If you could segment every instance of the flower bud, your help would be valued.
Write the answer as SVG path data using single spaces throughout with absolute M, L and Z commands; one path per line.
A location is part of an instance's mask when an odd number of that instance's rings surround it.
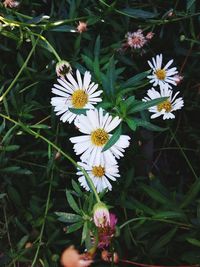
M 69 64 L 70 63 L 64 60 L 59 61 L 56 65 L 56 73 L 58 77 L 64 78 L 66 74 L 70 73 L 72 70 L 71 65 Z
M 80 33 L 87 31 L 87 24 L 88 23 L 84 22 L 79 21 L 79 25 L 77 27 L 77 31 Z
M 107 206 L 102 202 L 100 202 L 96 204 L 95 205 L 93 209 L 93 216 L 94 222 L 97 227 L 99 227 L 103 228 L 109 225 L 110 225 L 110 217 L 109 212 Z

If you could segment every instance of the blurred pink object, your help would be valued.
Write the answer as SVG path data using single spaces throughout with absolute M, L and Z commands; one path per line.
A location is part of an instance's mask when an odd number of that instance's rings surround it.
M 3 4 L 5 7 L 16 8 L 19 4 L 19 2 L 18 1 L 10 0 L 5 0 L 3 3 Z
M 85 254 L 79 254 L 77 250 L 73 247 L 75 246 L 71 246 L 65 250 L 62 254 L 61 259 L 61 265 L 65 267 L 86 267 L 90 266 L 90 265 L 93 261 L 89 255 Z

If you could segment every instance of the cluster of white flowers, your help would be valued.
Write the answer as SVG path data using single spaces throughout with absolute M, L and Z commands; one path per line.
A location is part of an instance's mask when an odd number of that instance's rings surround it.
M 112 186 L 109 180 L 115 181 L 119 176 L 118 164 L 116 159 L 122 157 L 125 150 L 123 150 L 129 146 L 130 137 L 126 135 L 121 135 L 117 141 L 107 150 L 103 151 L 104 147 L 112 136 L 111 132 L 121 123 L 121 119 L 118 116 L 114 118 L 108 113 L 101 108 L 97 110 L 94 105 L 102 101 L 101 96 L 102 90 L 97 90 L 98 85 L 91 81 L 91 75 L 87 70 L 84 74 L 84 76 L 82 80 L 80 72 L 77 69 L 76 74 L 76 80 L 70 72 L 58 79 L 58 83 L 53 85 L 52 92 L 56 97 L 51 98 L 51 103 L 57 115 L 61 115 L 60 120 L 64 122 L 74 123 L 80 132 L 84 134 L 79 136 L 70 138 L 70 140 L 74 145 L 74 150 L 77 155 L 80 155 L 81 162 L 77 163 L 86 170 L 92 180 L 95 187 L 98 193 L 103 191 L 105 189 L 111 190 Z M 81 185 L 88 191 L 90 190 L 89 186 L 81 170 L 80 169 L 77 173 Z M 86 115 L 73 113 L 73 109 L 78 109 L 76 110 L 85 109 L 86 111 Z
M 150 107 L 149 110 L 152 114 L 151 117 L 152 119 L 163 115 L 163 119 L 172 119 L 176 116 L 172 113 L 175 111 L 182 108 L 184 104 L 182 97 L 176 98 L 180 91 L 176 92 L 172 97 L 173 91 L 172 86 L 176 86 L 180 81 L 182 77 L 178 75 L 177 67 L 169 68 L 173 62 L 173 60 L 171 60 L 162 68 L 163 60 L 162 53 L 154 58 L 152 58 L 152 62 L 148 60 L 148 63 L 152 70 L 152 74 L 147 77 L 154 86 L 150 89 L 149 89 L 147 93 L 148 97 L 144 97 L 142 101 L 147 101 L 163 97 L 167 97 L 169 98 L 156 106 Z M 159 91 L 155 90 L 155 86 L 159 86 Z

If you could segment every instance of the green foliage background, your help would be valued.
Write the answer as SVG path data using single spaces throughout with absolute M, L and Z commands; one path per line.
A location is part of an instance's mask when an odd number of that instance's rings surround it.
M 76 160 L 69 138 L 77 134 L 75 127 L 66 123 L 61 123 L 52 110 L 50 103 L 52 84 L 56 81 L 55 66 L 57 61 L 56 54 L 69 61 L 73 68 L 79 68 L 82 72 L 86 69 L 91 71 L 94 78 L 105 91 L 104 106 L 114 114 L 124 111 L 124 120 L 129 119 L 129 127 L 125 124 L 124 131 L 132 137 L 131 145 L 120 163 L 121 180 L 113 184 L 113 191 L 106 194 L 104 198 L 118 217 L 118 225 L 122 227 L 113 245 L 121 258 L 151 264 L 179 265 L 200 263 L 200 207 L 199 152 L 200 146 L 199 109 L 200 105 L 199 88 L 199 44 L 200 9 L 198 0 L 138 0 L 112 1 L 72 0 L 34 1 L 23 0 L 17 9 L 6 9 L 1 3 L 0 10 L 0 78 L 1 82 L 0 93 L 0 169 L 1 185 L 0 204 L 1 208 L 0 225 L 0 266 L 59 266 L 59 256 L 64 248 L 72 243 L 81 250 L 85 247 L 80 245 L 81 228 L 70 235 L 66 231 L 69 226 L 58 221 L 55 212 L 60 211 L 72 212 L 71 205 L 68 204 L 65 193 L 66 188 L 70 191 L 78 203 L 87 202 L 90 196 L 81 191 L 75 182 L 77 178 L 75 168 L 66 157 L 65 152 Z M 127 97 L 136 96 L 139 101 L 150 86 L 143 79 L 143 86 L 138 86 L 137 81 L 126 83 L 131 77 L 148 70 L 147 60 L 159 53 L 163 53 L 165 61 L 173 58 L 184 79 L 179 88 L 185 100 L 185 107 L 181 112 L 177 112 L 175 120 L 167 122 L 157 119 L 152 123 L 167 130 L 163 131 L 154 125 L 144 125 L 147 129 L 160 130 L 152 132 L 141 127 L 133 117 L 127 117 L 127 105 L 123 106 L 121 90 L 129 87 Z M 155 36 L 146 48 L 146 52 L 142 55 L 130 50 L 120 51 L 127 31 L 136 31 L 139 27 L 147 31 L 155 31 Z M 88 21 L 88 31 L 80 34 L 75 31 L 79 21 Z M 147 113 L 142 112 L 141 116 L 147 118 Z M 27 249 L 27 243 L 32 246 Z

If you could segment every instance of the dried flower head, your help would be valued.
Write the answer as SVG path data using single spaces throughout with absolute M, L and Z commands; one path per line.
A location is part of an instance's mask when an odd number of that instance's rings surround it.
M 137 49 L 141 48 L 145 45 L 147 41 L 144 35 L 143 34 L 141 29 L 136 30 L 138 31 L 131 33 L 132 32 L 128 32 L 126 36 L 127 40 L 127 45 L 131 47 L 132 48 Z
M 18 1 L 10 0 L 5 0 L 3 3 L 3 4 L 7 9 L 7 7 L 14 8 L 18 7 L 19 3 Z
M 72 69 L 70 64 L 68 64 L 70 63 L 64 60 L 59 61 L 56 65 L 56 73 L 58 77 L 64 78 L 67 74 L 72 72 Z
M 93 261 L 92 260 L 90 256 L 86 254 L 79 254 L 77 250 L 73 247 L 75 246 L 71 246 L 65 250 L 62 254 L 61 258 L 61 262 L 62 266 L 67 267 L 85 267 L 90 266 Z
M 87 31 L 87 24 L 88 23 L 84 22 L 79 21 L 79 25 L 77 27 L 77 31 L 80 33 Z
M 115 214 L 111 213 L 109 213 L 109 224 L 108 224 L 103 227 L 98 228 L 98 247 L 100 248 L 104 248 L 109 246 L 112 239 L 115 233 L 117 221 L 117 218 Z

